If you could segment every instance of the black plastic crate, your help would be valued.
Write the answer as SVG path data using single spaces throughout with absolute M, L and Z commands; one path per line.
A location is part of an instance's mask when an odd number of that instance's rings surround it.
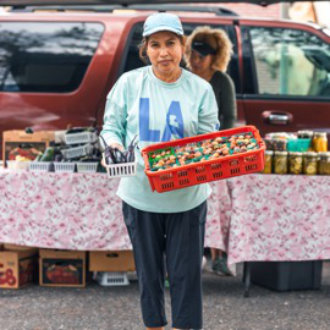
M 316 261 L 271 262 L 250 262 L 251 280 L 252 283 L 277 291 L 303 290 L 314 289 L 320 289 L 322 273 L 322 260 Z

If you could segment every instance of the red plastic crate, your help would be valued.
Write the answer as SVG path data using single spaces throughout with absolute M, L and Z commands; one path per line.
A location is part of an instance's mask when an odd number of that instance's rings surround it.
M 160 193 L 208 182 L 262 171 L 264 167 L 264 156 L 265 146 L 263 141 L 260 136 L 259 131 L 253 126 L 244 126 L 241 127 L 190 137 L 152 145 L 142 149 L 142 155 L 144 159 L 145 167 L 145 171 L 152 189 Z M 183 146 L 187 144 L 217 137 L 226 137 L 239 134 L 249 133 L 252 132 L 259 146 L 259 149 L 237 154 L 226 156 L 218 159 L 195 163 L 155 172 L 150 170 L 148 155 L 151 152 L 168 147 Z

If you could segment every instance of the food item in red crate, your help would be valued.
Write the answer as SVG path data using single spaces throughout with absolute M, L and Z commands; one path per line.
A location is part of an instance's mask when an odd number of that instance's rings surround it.
M 199 135 L 194 137 L 188 137 L 167 142 L 155 144 L 142 149 L 142 155 L 144 159 L 145 167 L 145 172 L 148 178 L 152 191 L 155 190 L 160 193 L 213 181 L 262 171 L 264 167 L 264 158 L 265 146 L 257 129 L 253 126 L 245 126 L 241 127 Z M 168 159 L 173 153 L 176 157 L 176 163 L 181 155 L 181 163 L 158 168 L 156 165 L 159 160 Z M 165 150 L 172 150 L 167 154 L 161 154 Z M 155 160 L 158 155 L 159 159 Z M 185 161 L 182 161 L 183 156 Z
M 208 160 L 212 160 L 235 154 L 244 153 L 250 150 L 254 150 L 259 148 L 258 144 L 251 131 L 247 133 L 234 135 L 230 136 L 218 137 L 211 139 L 207 139 L 193 143 L 175 147 L 171 147 L 153 152 L 149 152 L 149 157 L 150 169 L 153 171 L 158 171 L 199 162 L 203 162 Z

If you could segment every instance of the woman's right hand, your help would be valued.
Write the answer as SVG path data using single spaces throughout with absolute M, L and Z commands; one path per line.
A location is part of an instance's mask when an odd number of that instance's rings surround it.
M 123 152 L 125 150 L 123 146 L 121 144 L 117 143 L 112 143 L 108 145 L 112 148 L 116 148 L 121 151 Z M 106 165 L 103 156 L 101 160 L 101 164 L 105 169 L 106 167 Z
M 121 144 L 117 143 L 111 143 L 109 146 L 112 148 L 116 148 L 123 152 L 125 149 L 124 148 Z

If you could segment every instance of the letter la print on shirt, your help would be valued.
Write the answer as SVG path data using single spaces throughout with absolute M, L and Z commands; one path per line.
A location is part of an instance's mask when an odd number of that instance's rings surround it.
M 139 123 L 140 141 L 153 142 L 167 141 L 171 140 L 172 135 L 176 138 L 184 138 L 184 130 L 183 119 L 180 104 L 178 101 L 172 101 L 168 110 L 166 117 L 166 123 L 163 135 L 160 141 L 160 130 L 151 130 L 149 127 L 149 98 L 140 98 L 139 109 Z

